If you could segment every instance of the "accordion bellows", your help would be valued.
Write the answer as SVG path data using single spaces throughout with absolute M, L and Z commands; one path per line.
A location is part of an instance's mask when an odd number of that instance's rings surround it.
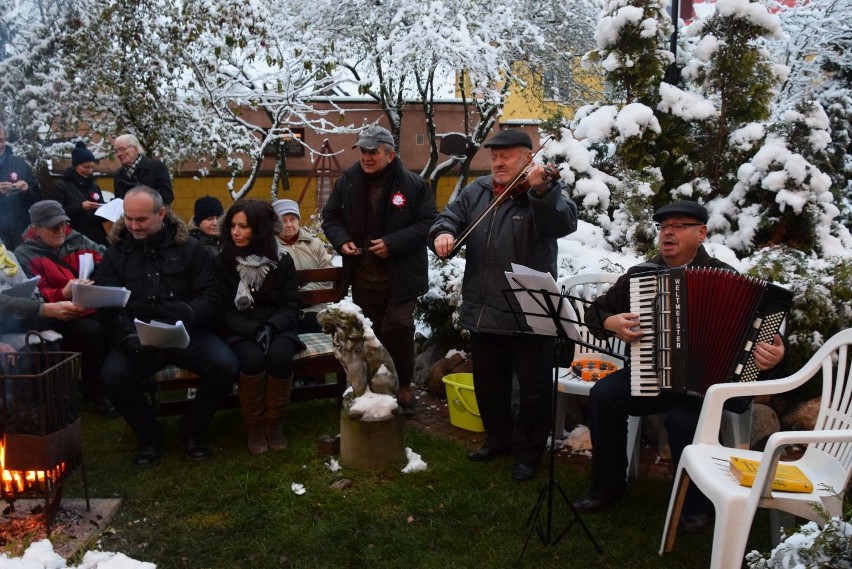
M 631 394 L 639 396 L 653 396 L 665 391 L 703 395 L 710 386 L 717 383 L 737 381 L 755 381 L 760 373 L 754 361 L 753 350 L 757 342 L 772 342 L 792 304 L 792 293 L 782 287 L 728 270 L 703 268 L 677 268 L 655 273 L 645 273 L 633 276 L 630 283 L 631 312 L 638 314 L 643 337 L 631 346 Z

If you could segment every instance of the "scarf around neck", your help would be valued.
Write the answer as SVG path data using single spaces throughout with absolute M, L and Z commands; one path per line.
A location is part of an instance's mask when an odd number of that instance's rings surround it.
M 236 256 L 236 268 L 240 278 L 234 301 L 236 308 L 241 311 L 251 308 L 254 302 L 252 292 L 256 291 L 260 289 L 269 271 L 277 267 L 277 262 L 271 260 L 262 256 L 252 254 L 245 257 Z

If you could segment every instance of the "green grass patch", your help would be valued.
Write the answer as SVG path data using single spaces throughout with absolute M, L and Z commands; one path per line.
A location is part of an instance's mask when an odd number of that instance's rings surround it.
M 531 483 L 517 484 L 510 479 L 511 460 L 505 457 L 488 464 L 467 462 L 463 445 L 406 427 L 406 443 L 429 464 L 425 472 L 383 475 L 342 469 L 335 473 L 324 466 L 328 459 L 317 457 L 317 439 L 324 434 L 338 434 L 339 403 L 329 400 L 292 405 L 285 429 L 291 444 L 287 451 L 254 456 L 246 451 L 243 427 L 237 410 L 220 411 L 211 430 L 213 458 L 197 464 L 187 460 L 174 437 L 176 419 L 160 419 L 170 436 L 169 448 L 158 466 L 142 471 L 132 465 L 136 439 L 123 421 L 84 415 L 84 446 L 91 498 L 119 497 L 124 501 L 118 516 L 98 542 L 101 550 L 122 552 L 135 559 L 153 562 L 161 569 L 186 568 L 290 567 L 295 568 L 490 568 L 515 567 L 529 532 L 526 521 L 547 478 L 544 468 Z M 544 546 L 535 533 L 529 540 L 521 567 L 699 568 L 708 566 L 712 531 L 699 536 L 680 534 L 674 552 L 662 558 L 657 555 L 670 488 L 668 481 L 642 478 L 632 483 L 629 498 L 608 512 L 582 517 L 605 552 L 599 556 L 578 525 L 556 545 Z M 557 466 L 558 483 L 573 499 L 584 493 L 588 483 L 588 469 L 562 463 Z M 753 547 L 768 549 L 768 517 L 760 518 L 752 533 Z M 573 515 L 557 498 L 553 512 L 553 532 L 560 533 Z M 64 495 L 82 497 L 82 478 L 74 475 Z M 330 485 L 342 478 L 351 478 L 355 484 L 347 490 L 335 490 Z M 305 485 L 307 494 L 299 496 L 290 490 L 293 482 Z

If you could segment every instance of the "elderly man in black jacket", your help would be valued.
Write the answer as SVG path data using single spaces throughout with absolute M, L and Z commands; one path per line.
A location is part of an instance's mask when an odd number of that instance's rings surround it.
M 101 380 L 110 399 L 134 431 L 140 445 L 134 464 L 142 468 L 156 465 L 164 449 L 165 438 L 141 386 L 145 378 L 170 364 L 194 371 L 202 377 L 201 387 L 178 428 L 178 437 L 190 459 L 201 460 L 208 458 L 210 453 L 203 438 L 221 399 L 231 391 L 238 378 L 239 368 L 237 359 L 226 343 L 211 331 L 220 316 L 221 301 L 211 258 L 201 243 L 189 237 L 186 224 L 164 207 L 160 194 L 149 187 L 141 186 L 128 191 L 124 199 L 124 217 L 111 231 L 110 240 L 113 245 L 105 254 L 96 276 L 97 285 L 125 287 L 132 293 L 125 307 L 101 310 L 106 335 L 112 344 L 101 372 Z M 189 333 L 190 340 L 186 349 L 141 346 L 134 324 L 134 319 L 172 323 L 181 320 Z
M 577 229 L 577 207 L 566 194 L 564 184 L 553 180 L 541 165 L 532 164 L 532 141 L 524 131 L 509 129 L 499 133 L 484 143 L 491 153 L 491 175 L 478 178 L 463 189 L 438 218 L 430 230 L 428 242 L 438 256 L 449 257 L 458 238 L 489 205 L 496 194 L 503 191 L 530 166 L 525 178 L 527 188 L 499 205 L 465 240 L 465 268 L 462 289 L 462 326 L 470 332 L 476 398 L 486 432 L 484 447 L 467 454 L 470 461 L 489 461 L 501 454 L 511 454 L 515 463 L 511 477 L 519 483 L 532 479 L 545 446 L 550 427 L 552 392 L 552 338 L 545 336 L 517 335 L 517 324 L 502 292 L 510 287 L 505 275 L 515 263 L 557 276 L 557 240 Z M 520 402 L 517 414 L 512 411 L 513 374 L 517 375 Z
M 347 169 L 336 182 L 331 195 L 323 210 L 323 230 L 330 243 L 343 257 L 345 287 L 352 287 L 353 300 L 372 322 L 376 335 L 392 357 L 399 380 L 398 402 L 406 413 L 413 411 L 416 401 L 411 388 L 414 352 L 414 310 L 417 297 L 428 291 L 428 266 L 426 246 L 426 235 L 437 213 L 433 192 L 420 177 L 404 169 L 394 149 L 394 140 L 389 131 L 379 126 L 373 126 L 363 131 L 355 145 L 360 149 L 361 157 L 359 163 Z
M 123 198 L 128 191 L 137 186 L 147 186 L 154 189 L 160 194 L 165 205 L 169 205 L 174 199 L 171 179 L 166 165 L 160 161 L 145 156 L 141 144 L 135 135 L 125 134 L 116 138 L 112 145 L 121 166 L 115 173 L 114 182 L 115 197 Z

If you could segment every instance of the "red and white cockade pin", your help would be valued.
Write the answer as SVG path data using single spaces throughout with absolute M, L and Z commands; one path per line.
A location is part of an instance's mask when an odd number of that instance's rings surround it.
M 406 198 L 401 192 L 397 192 L 392 195 L 391 200 L 392 205 L 398 208 L 404 207 L 406 203 Z
M 99 196 L 97 193 L 93 192 L 90 197 L 91 201 L 98 202 L 99 200 Z
M 17 182 L 18 180 L 18 176 L 16 172 L 11 172 L 9 175 L 9 181 L 13 183 Z

